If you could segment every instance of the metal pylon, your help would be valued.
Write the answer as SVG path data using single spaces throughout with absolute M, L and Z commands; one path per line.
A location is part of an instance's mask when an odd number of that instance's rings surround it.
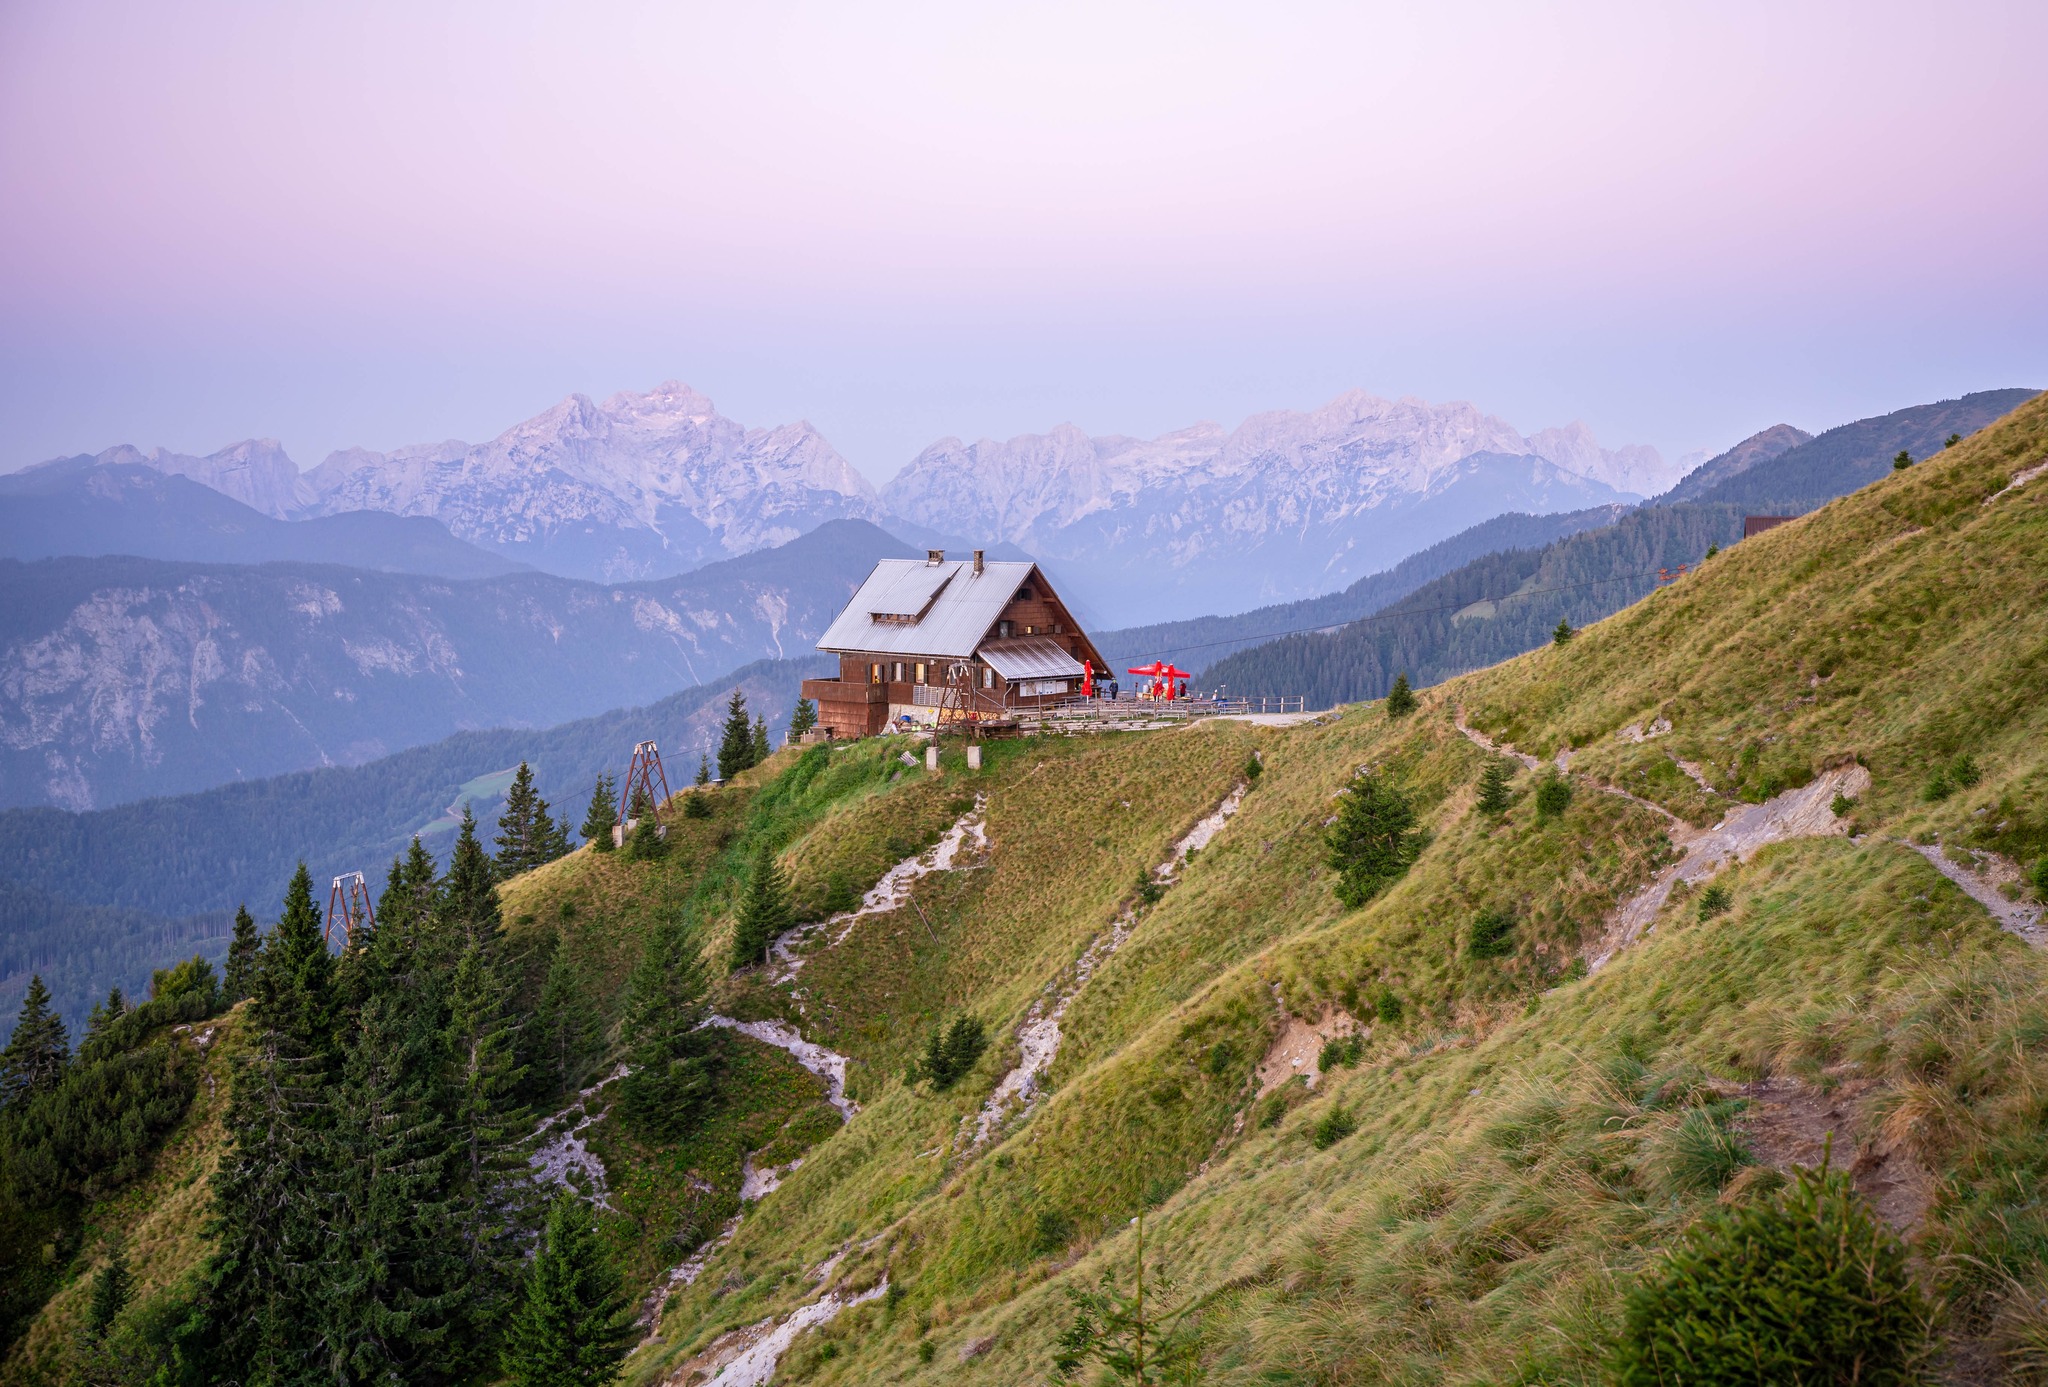
M 632 810 L 637 793 L 643 790 L 651 806 L 651 814 L 658 822 L 660 814 L 671 796 L 656 741 L 646 740 L 636 744 L 627 776 L 621 788 L 619 808 L 621 822 L 634 817 Z
M 330 942 L 338 920 L 344 932 L 344 947 L 354 946 L 358 930 L 367 931 L 375 926 L 371 898 L 362 872 L 354 871 L 333 877 L 323 936 Z

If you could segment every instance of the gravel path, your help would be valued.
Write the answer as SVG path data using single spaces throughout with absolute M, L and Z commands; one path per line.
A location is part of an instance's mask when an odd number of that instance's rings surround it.
M 859 1105 L 845 1095 L 846 1056 L 807 1041 L 788 1023 L 772 1020 L 747 1022 L 720 1015 L 713 1015 L 704 1022 L 705 1026 L 729 1029 L 758 1041 L 786 1050 L 803 1067 L 826 1080 L 828 1087 L 828 1101 L 849 1120 L 859 1111 Z
M 1989 872 L 1974 871 L 1949 859 L 1938 841 L 1935 845 L 1903 844 L 1917 853 L 1985 908 L 2001 927 L 2037 948 L 2048 948 L 2048 928 L 2042 907 L 2007 899 L 1998 888 L 2003 884 L 2020 879 L 2021 873 L 2017 865 L 1994 854 L 1979 854 L 1992 866 Z

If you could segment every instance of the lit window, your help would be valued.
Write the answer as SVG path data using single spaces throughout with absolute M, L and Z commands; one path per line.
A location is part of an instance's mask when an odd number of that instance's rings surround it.
M 1024 634 L 1028 636 L 1035 634 L 1035 626 L 1027 623 L 1024 628 Z
M 915 666 L 915 682 L 919 684 L 925 684 L 927 681 L 927 665 L 923 662 L 918 662 Z
M 880 685 L 883 681 L 883 664 L 873 662 L 870 666 L 870 683 Z

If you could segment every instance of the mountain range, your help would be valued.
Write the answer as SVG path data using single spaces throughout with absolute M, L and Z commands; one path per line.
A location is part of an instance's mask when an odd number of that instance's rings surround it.
M 912 551 L 865 521 L 825 523 L 800 539 L 666 579 L 608 586 L 531 571 L 460 581 L 309 563 L 201 564 L 122 557 L 0 560 L 0 806 L 49 804 L 78 811 L 317 766 L 356 764 L 470 728 L 544 727 L 612 708 L 650 702 L 759 659 L 811 655 L 813 642 L 878 559 Z
M 370 512 L 436 521 L 463 544 L 559 575 L 613 583 L 662 577 L 789 540 L 832 518 L 868 519 L 912 543 L 1022 550 L 1069 567 L 1068 595 L 1102 624 L 1190 616 L 1204 609 L 1327 593 L 1498 513 L 1568 511 L 1651 495 L 1675 481 L 1679 470 L 1644 445 L 1605 450 L 1582 423 L 1524 435 L 1468 404 L 1381 399 L 1355 390 L 1316 410 L 1264 412 L 1227 431 L 1208 422 L 1152 439 L 1088 435 L 1072 425 L 1005 441 L 944 439 L 925 450 L 879 493 L 808 423 L 749 429 L 721 415 L 703 394 L 672 380 L 647 393 L 620 392 L 600 402 L 577 394 L 481 445 L 453 440 L 383 451 L 345 449 L 303 472 L 274 439 L 247 440 L 205 456 L 119 445 L 90 460 L 119 473 L 142 468 L 204 485 L 279 523 Z M 66 459 L 22 475 L 85 467 L 87 459 Z

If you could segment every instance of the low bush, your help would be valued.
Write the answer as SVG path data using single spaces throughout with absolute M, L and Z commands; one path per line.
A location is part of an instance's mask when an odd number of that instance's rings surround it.
M 1609 1373 L 1617 1387 L 1665 1387 L 1669 1384 L 1857 1384 L 1861 1387 L 1899 1387 L 1920 1382 L 1932 1347 L 1933 1308 L 1912 1279 L 1901 1241 L 1875 1217 L 1842 1170 L 1801 1170 L 1787 1189 L 1765 1200 L 1717 1211 L 1699 1222 L 1628 1294 Z
M 1468 955 L 1476 959 L 1490 959 L 1510 956 L 1514 951 L 1515 918 L 1511 912 L 1503 909 L 1494 909 L 1481 913 L 1472 924 L 1467 947 Z
M 1319 1055 L 1318 1068 L 1325 1072 L 1335 1069 L 1355 1066 L 1363 1056 L 1363 1037 L 1354 1034 L 1331 1039 L 1324 1044 Z
M 1701 893 L 1697 907 L 1698 919 L 1704 922 L 1726 913 L 1733 907 L 1732 894 L 1723 886 L 1716 883 L 1710 885 Z
M 1540 780 L 1535 793 L 1535 804 L 1540 817 L 1548 819 L 1562 814 L 1570 804 L 1572 796 L 1571 786 L 1565 778 L 1553 772 Z
M 1311 1131 L 1312 1142 L 1318 1150 L 1326 1149 L 1347 1138 L 1357 1130 L 1358 1124 L 1356 1117 L 1343 1105 L 1333 1105 L 1314 1125 Z
M 923 1058 L 918 1067 L 919 1076 L 930 1082 L 935 1091 L 945 1092 L 972 1070 L 987 1047 L 986 1029 L 979 1019 L 969 1016 L 955 1018 L 950 1026 L 934 1032 L 928 1041 Z

